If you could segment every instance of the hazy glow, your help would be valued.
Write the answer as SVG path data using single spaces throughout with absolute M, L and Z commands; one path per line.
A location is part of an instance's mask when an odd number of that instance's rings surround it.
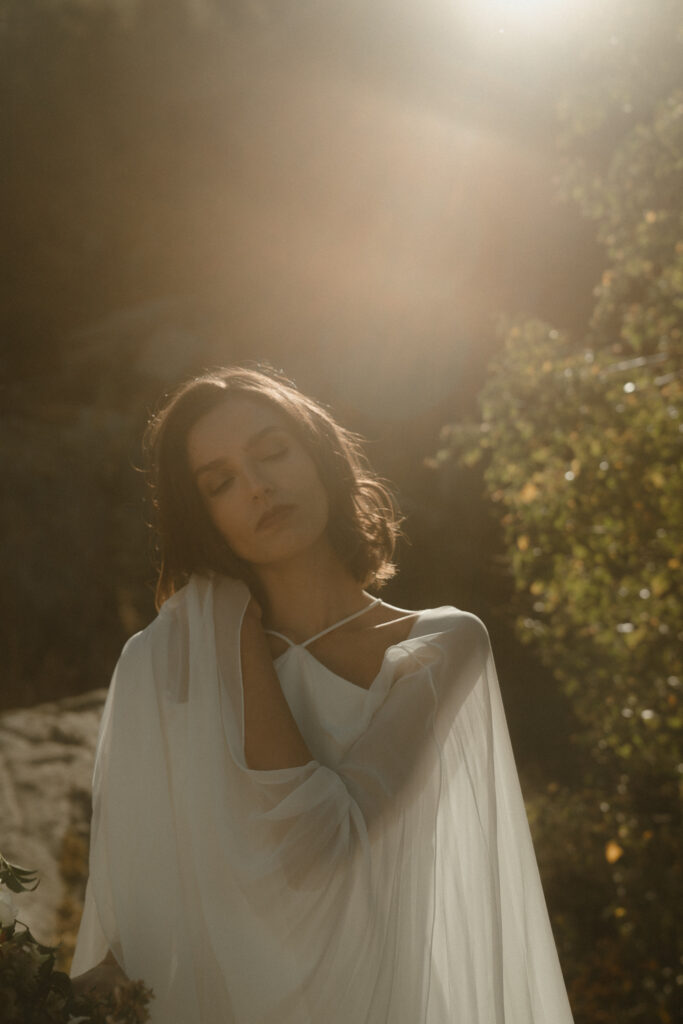
M 589 6 L 587 0 L 469 0 L 464 6 L 464 13 L 467 21 L 489 32 L 542 31 L 561 31 L 563 27 L 576 24 L 586 12 Z M 462 5 L 457 10 L 462 11 Z
M 500 11 L 511 12 L 517 11 L 521 13 L 536 14 L 541 14 L 545 12 L 550 12 L 570 6 L 576 6 L 575 0 L 491 0 L 480 4 L 481 7 Z

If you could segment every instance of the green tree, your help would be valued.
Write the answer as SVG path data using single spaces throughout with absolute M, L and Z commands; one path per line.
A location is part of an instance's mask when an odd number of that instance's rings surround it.
M 433 465 L 455 460 L 480 466 L 485 489 L 499 514 L 508 571 L 514 580 L 516 627 L 522 641 L 533 645 L 570 700 L 581 728 L 573 737 L 584 766 L 582 787 L 573 790 L 552 784 L 528 803 L 576 1021 L 673 1021 L 676 996 L 676 905 L 680 906 L 680 857 L 676 839 L 679 823 L 683 600 L 678 582 L 683 558 L 682 409 L 683 216 L 680 187 L 683 164 L 683 95 L 673 70 L 681 67 L 683 28 L 676 5 L 661 3 L 654 29 L 637 39 L 637 4 L 620 4 L 620 19 L 606 19 L 586 50 L 583 82 L 560 104 L 561 142 L 566 159 L 559 189 L 594 221 L 607 266 L 595 291 L 595 307 L 584 338 L 576 339 L 537 319 L 501 322 L 502 345 L 480 397 L 481 422 L 446 426 Z

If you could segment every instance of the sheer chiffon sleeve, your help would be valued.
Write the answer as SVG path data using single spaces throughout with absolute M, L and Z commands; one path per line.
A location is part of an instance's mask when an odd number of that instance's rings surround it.
M 486 629 L 478 618 L 451 608 L 437 630 L 389 650 L 381 674 L 368 695 L 373 707 L 365 728 L 337 761 L 264 771 L 245 766 L 239 634 L 249 592 L 235 581 L 195 578 L 165 606 L 155 622 L 126 645 L 114 675 L 103 716 L 94 775 L 90 878 L 72 974 L 80 973 L 98 960 L 105 941 L 130 977 L 143 977 L 155 990 L 152 1022 L 219 1024 L 356 1024 L 452 1024 L 569 1024 L 571 1017 L 535 859 Z

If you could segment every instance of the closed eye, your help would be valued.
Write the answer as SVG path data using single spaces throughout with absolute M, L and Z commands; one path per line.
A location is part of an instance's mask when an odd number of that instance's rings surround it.
M 284 448 L 266 455 L 262 456 L 261 461 L 273 461 L 282 458 L 288 454 L 289 448 Z
M 223 492 L 233 481 L 234 477 L 226 478 L 216 485 L 209 490 L 210 497 L 213 497 Z
M 208 495 L 212 498 L 218 496 L 231 486 L 234 480 L 234 476 L 228 476 L 219 481 L 208 489 Z M 289 453 L 289 448 L 285 447 L 260 456 L 260 461 L 274 461 L 285 458 Z

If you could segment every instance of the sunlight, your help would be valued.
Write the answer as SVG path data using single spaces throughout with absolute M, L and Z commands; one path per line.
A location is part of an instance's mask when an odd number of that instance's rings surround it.
M 500 33 L 519 31 L 560 31 L 582 19 L 588 8 L 587 0 L 469 0 L 469 2 L 458 6 L 458 13 L 463 15 L 466 21 L 487 31 L 496 31 Z
M 507 12 L 516 12 L 536 16 L 556 12 L 568 6 L 575 6 L 574 0 L 490 0 L 478 6 L 487 7 L 497 10 Z

